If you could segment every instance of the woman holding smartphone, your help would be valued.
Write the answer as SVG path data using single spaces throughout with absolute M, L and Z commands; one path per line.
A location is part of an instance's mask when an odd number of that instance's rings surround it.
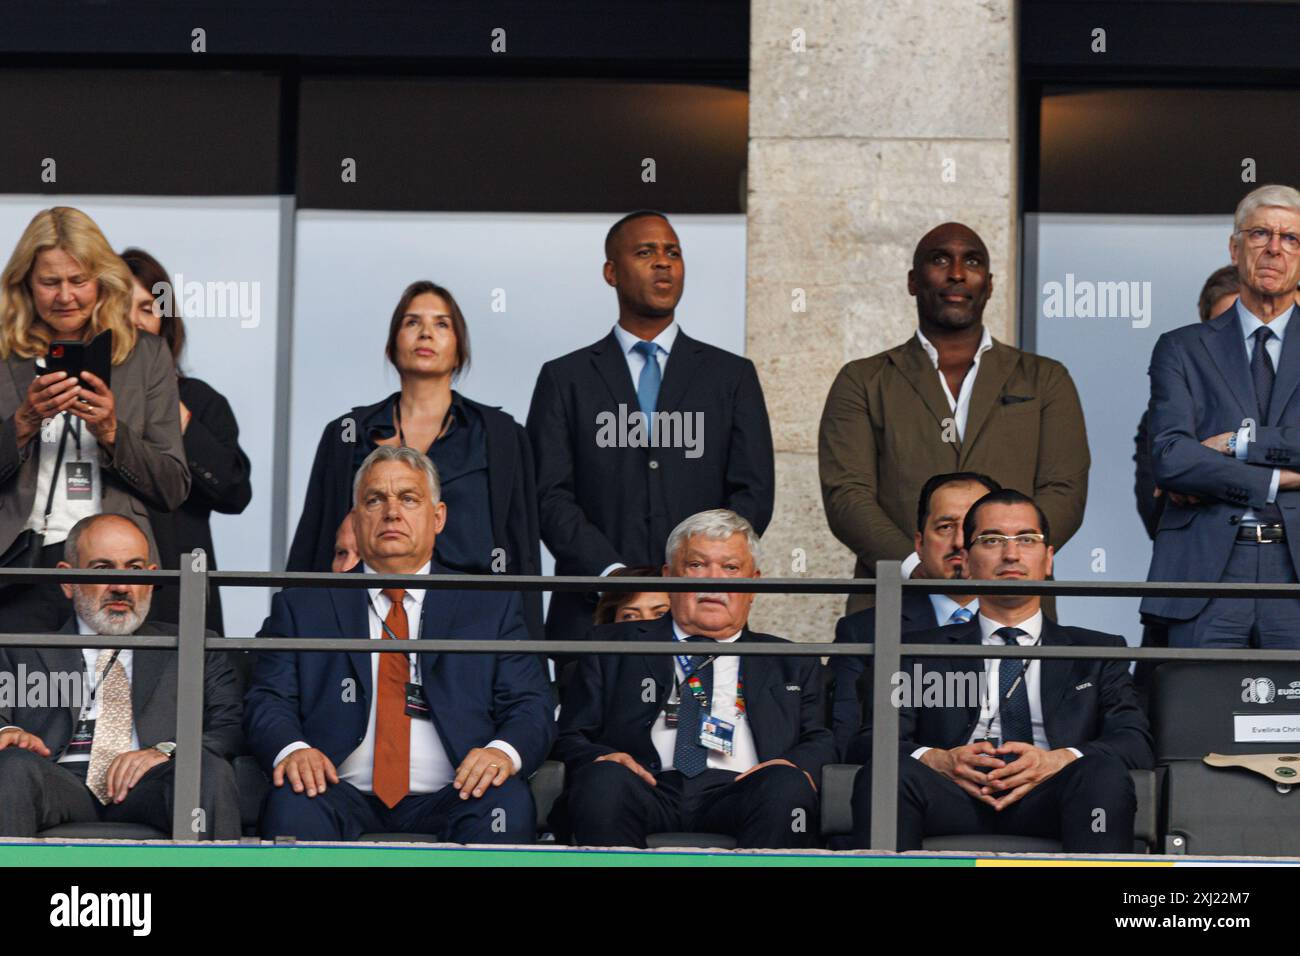
M 157 547 L 150 530 L 148 507 L 171 512 L 185 501 L 191 486 L 179 426 L 179 400 L 171 355 L 158 337 L 138 334 L 130 319 L 132 275 L 91 218 L 73 207 L 55 207 L 39 212 L 26 227 L 0 277 L 0 565 L 11 567 L 52 567 L 63 558 L 63 544 L 73 523 L 93 513 L 117 513 L 134 521 L 150 539 L 149 563 L 158 563 Z M 71 605 L 57 584 L 11 584 L 0 588 L 0 629 L 15 632 L 57 631 L 71 614 Z M 111 384 L 88 370 L 74 376 L 43 368 L 52 341 L 89 342 L 100 333 L 111 332 Z M 118 593 L 113 600 L 130 603 L 130 596 Z M 133 608 L 143 618 L 148 608 Z

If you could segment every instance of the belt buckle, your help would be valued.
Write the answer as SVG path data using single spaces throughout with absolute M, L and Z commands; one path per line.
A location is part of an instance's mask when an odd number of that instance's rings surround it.
M 1255 524 L 1255 539 L 1258 544 L 1271 543 L 1276 543 L 1276 539 L 1265 537 L 1264 533 L 1266 526 L 1262 524 Z

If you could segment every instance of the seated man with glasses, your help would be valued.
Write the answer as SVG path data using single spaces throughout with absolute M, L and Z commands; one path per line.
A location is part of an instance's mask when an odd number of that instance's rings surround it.
M 898 850 L 919 850 L 926 836 L 965 834 L 1012 834 L 1060 839 L 1066 852 L 1132 852 L 1136 798 L 1129 771 L 1153 766 L 1152 740 L 1125 661 L 994 658 L 905 658 L 891 698 L 900 709 L 899 747 Z M 1045 580 L 1051 572 L 1053 552 L 1047 520 L 1033 499 L 1013 489 L 987 493 L 970 507 L 963 521 L 964 577 L 979 580 Z M 918 644 L 1125 647 L 1123 637 L 1053 623 L 1042 615 L 1039 594 L 983 594 L 973 621 L 903 635 L 904 642 Z M 855 847 L 870 847 L 871 767 L 869 760 L 856 779 L 853 798 Z M 869 754 L 872 726 L 869 715 L 857 747 Z

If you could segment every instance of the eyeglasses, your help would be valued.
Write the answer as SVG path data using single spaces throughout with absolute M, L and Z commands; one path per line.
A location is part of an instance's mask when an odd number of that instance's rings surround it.
M 1300 237 L 1293 233 L 1279 230 L 1273 230 L 1261 227 L 1257 227 L 1249 229 L 1236 231 L 1235 235 L 1244 237 L 1245 244 L 1250 247 L 1255 248 L 1267 246 L 1275 235 L 1279 236 L 1282 249 L 1289 254 L 1300 252 Z
M 1045 536 L 1041 533 L 1028 533 L 1011 536 L 1001 534 L 989 533 L 975 536 L 971 542 L 972 546 L 991 552 L 997 550 L 1003 550 L 1009 542 L 1014 542 L 1019 548 L 1032 550 L 1045 545 Z

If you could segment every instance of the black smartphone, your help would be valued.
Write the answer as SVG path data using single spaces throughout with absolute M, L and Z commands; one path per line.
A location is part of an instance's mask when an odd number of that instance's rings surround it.
M 111 387 L 112 331 L 107 329 L 89 342 L 78 340 L 58 340 L 51 342 L 45 358 L 44 374 L 56 371 L 64 371 L 71 377 L 79 377 L 83 371 L 88 371 L 102 379 L 107 387 Z

